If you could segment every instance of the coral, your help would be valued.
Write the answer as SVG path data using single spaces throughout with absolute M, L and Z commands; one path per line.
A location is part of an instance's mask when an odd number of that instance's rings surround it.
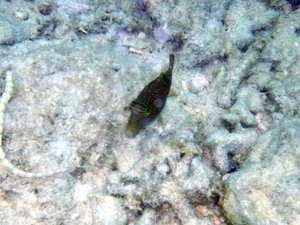
M 255 30 L 265 29 L 270 26 L 277 16 L 276 12 L 270 9 L 266 9 L 264 5 L 258 1 L 244 2 L 246 1 L 235 1 L 231 6 L 226 17 L 226 22 L 228 25 L 228 34 L 230 38 L 238 48 L 242 49 L 250 45 L 254 38 L 253 34 Z
M 171 33 L 166 23 L 165 25 L 159 26 L 154 29 L 154 37 L 156 41 L 160 42 L 164 42 L 168 41 L 171 37 Z
M 57 168 L 70 168 L 75 165 L 80 166 L 74 171 L 40 179 L 17 179 L 3 168 L 0 174 L 0 217 L 3 224 L 67 224 L 203 224 L 207 225 L 284 223 L 298 221 L 299 203 L 288 196 L 300 196 L 295 171 L 299 171 L 297 140 L 300 95 L 299 76 L 300 61 L 299 48 L 300 22 L 298 5 L 292 1 L 266 0 L 262 1 L 160 0 L 95 0 L 28 0 L 23 1 L 0 1 L 0 70 L 13 74 L 15 90 L 12 101 L 6 105 L 7 94 L 3 94 L 2 115 L 6 117 L 2 123 L 3 149 L 8 160 L 24 171 L 53 171 Z M 130 115 L 127 104 L 152 80 L 164 69 L 170 52 L 176 52 L 176 61 L 171 90 L 163 110 L 156 119 L 134 138 L 126 137 L 126 124 Z M 218 205 L 222 205 L 228 221 L 222 213 Z M 162 101 L 153 101 L 159 106 Z
M 254 130 L 250 131 L 250 130 L 246 131 L 230 133 L 227 131 L 223 131 L 219 130 L 214 132 L 209 133 L 205 143 L 206 147 L 212 151 L 213 159 L 215 165 L 219 170 L 223 174 L 236 170 L 235 166 L 242 164 L 247 157 L 248 156 L 250 147 L 256 142 L 258 135 Z
M 244 165 L 242 170 L 230 175 L 226 181 L 226 193 L 222 203 L 224 211 L 233 224 L 286 224 L 297 225 L 299 220 L 299 203 L 300 199 L 299 180 L 299 173 L 300 143 L 298 135 L 300 131 L 299 126 L 299 119 L 285 119 L 279 124 L 274 126 L 260 137 L 257 143 L 252 148 L 253 150 Z

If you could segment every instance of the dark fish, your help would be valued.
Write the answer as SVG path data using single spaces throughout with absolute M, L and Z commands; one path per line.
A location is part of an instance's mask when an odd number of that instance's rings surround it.
M 169 67 L 167 71 L 161 73 L 159 77 L 150 82 L 140 93 L 136 99 L 132 101 L 130 105 L 131 115 L 128 122 L 126 130 L 128 136 L 134 137 L 142 129 L 156 118 L 162 110 L 166 102 L 172 81 L 172 73 L 175 55 L 170 53 L 169 58 Z

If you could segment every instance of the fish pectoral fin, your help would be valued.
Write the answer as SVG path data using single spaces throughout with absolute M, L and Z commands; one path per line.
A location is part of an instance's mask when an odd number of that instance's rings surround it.
M 130 104 L 130 108 L 131 112 L 135 113 L 136 114 L 137 114 L 145 112 L 146 108 L 146 107 L 141 104 L 135 100 L 136 101 L 134 101 Z
M 175 90 L 171 88 L 171 89 L 168 94 L 168 97 L 171 97 L 178 96 L 178 95 Z

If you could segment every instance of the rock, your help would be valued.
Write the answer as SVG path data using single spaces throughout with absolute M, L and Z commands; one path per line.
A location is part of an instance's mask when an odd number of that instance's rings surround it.
M 285 120 L 279 124 L 273 127 L 259 138 L 258 143 L 252 147 L 252 152 L 240 171 L 231 174 L 225 182 L 226 186 L 226 193 L 222 205 L 225 213 L 230 221 L 234 224 L 246 224 L 253 225 L 262 224 L 266 225 L 277 224 L 285 224 L 298 225 L 300 218 L 299 212 L 300 208 L 300 185 L 299 181 L 300 159 L 299 119 Z
M 25 25 L 24 27 L 22 24 L 20 24 L 24 22 L 18 22 L 10 19 L 6 17 L 0 16 L 1 23 L 0 28 L 0 45 L 11 45 L 17 42 L 19 42 L 23 40 L 28 39 L 30 38 L 33 32 L 29 32 L 29 27 Z
M 94 211 L 93 216 L 93 222 L 97 224 L 110 225 L 117 225 L 115 224 L 121 225 L 125 225 L 127 220 L 126 210 L 122 207 L 122 202 L 120 199 L 110 196 L 100 196 L 96 198 L 97 205 L 95 203 L 92 210 Z
M 234 168 L 243 162 L 247 156 L 249 152 L 249 148 L 255 143 L 258 136 L 257 132 L 253 130 L 241 131 L 230 133 L 226 130 L 223 131 L 219 130 L 218 131 L 212 132 L 207 134 L 207 138 L 205 144 L 212 152 L 213 160 L 214 164 L 219 170 L 223 174 L 239 168 Z
M 253 39 L 253 31 L 268 27 L 275 18 L 277 13 L 273 10 L 265 8 L 264 4 L 258 1 L 245 2 L 241 1 L 236 1 L 231 6 L 228 13 L 226 17 L 226 22 L 228 25 L 228 34 L 231 40 L 233 40 L 235 45 L 239 48 L 243 49 L 249 45 Z

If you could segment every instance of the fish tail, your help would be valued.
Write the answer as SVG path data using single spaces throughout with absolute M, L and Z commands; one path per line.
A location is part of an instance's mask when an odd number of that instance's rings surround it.
M 126 128 L 126 136 L 129 137 L 135 137 L 138 133 L 142 127 L 140 119 L 137 118 L 132 115 L 131 115 L 129 119 L 129 121 Z

